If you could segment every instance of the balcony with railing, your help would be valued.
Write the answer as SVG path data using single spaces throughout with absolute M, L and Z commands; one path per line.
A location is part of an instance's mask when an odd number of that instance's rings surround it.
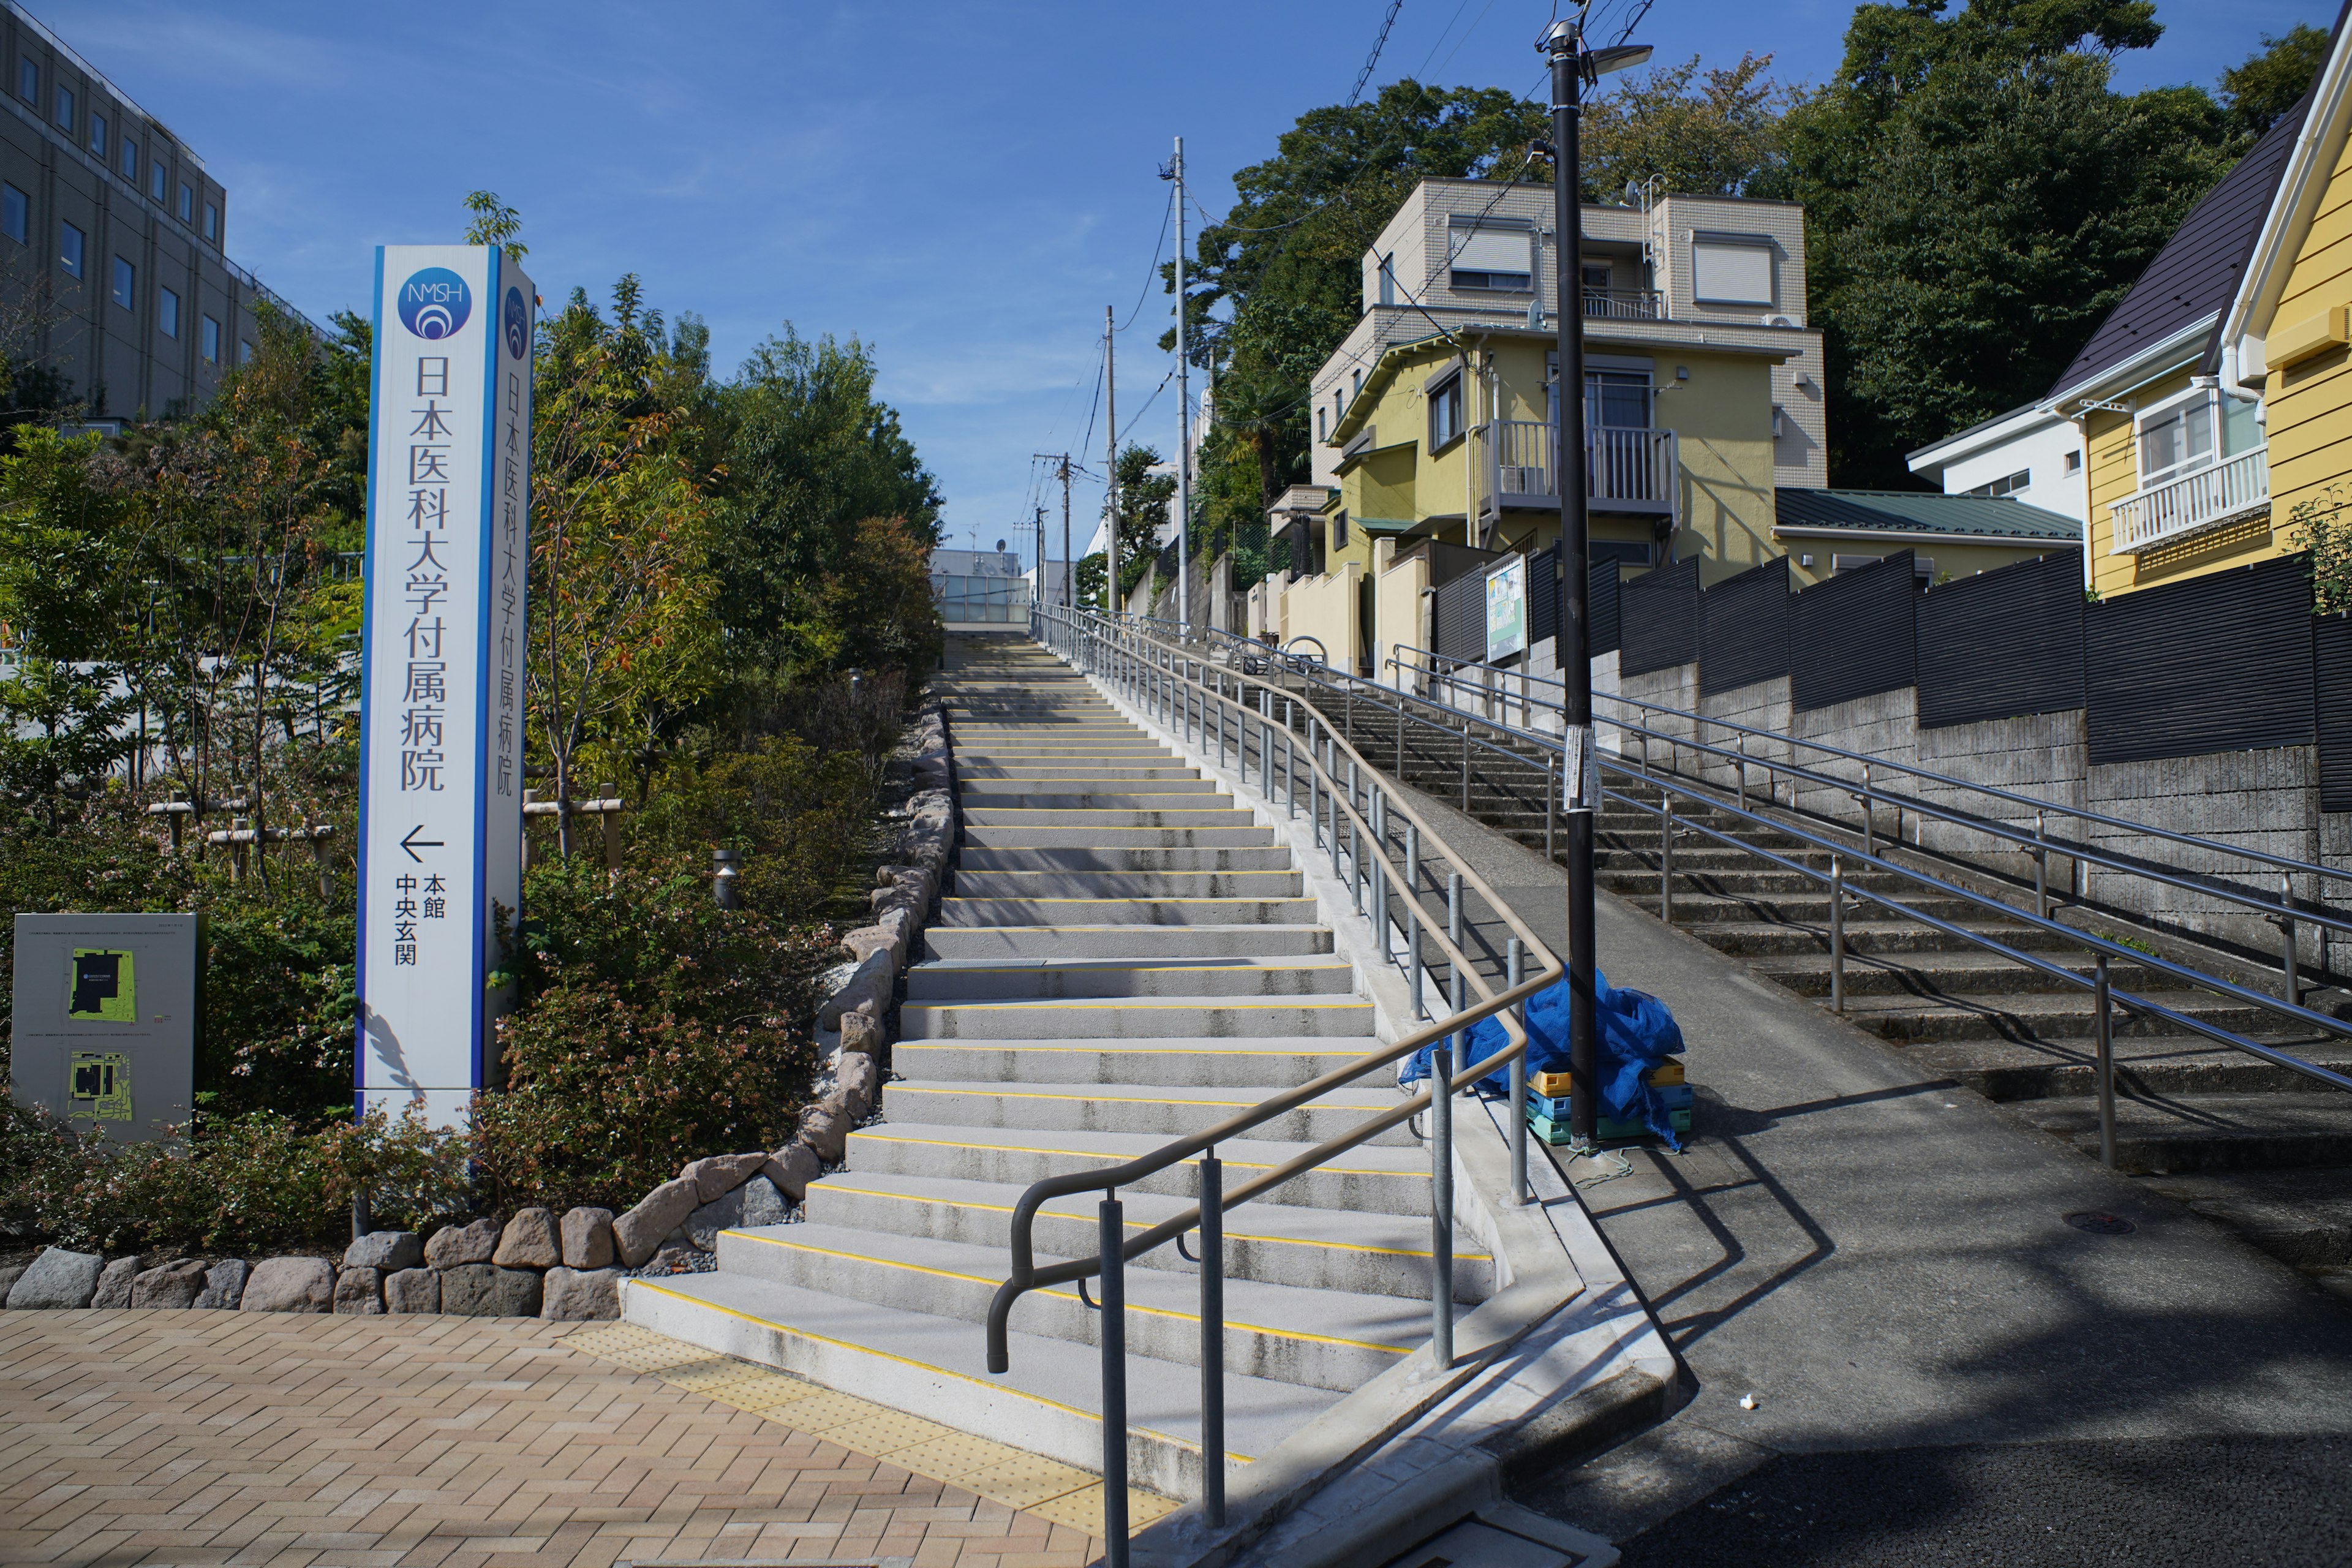
M 2130 554 L 2169 544 L 2266 510 L 2271 500 L 2266 444 L 2181 476 L 2153 484 L 2112 506 L 2112 554 Z
M 1666 319 L 1663 293 L 1654 289 L 1583 289 L 1582 310 L 1586 319 L 1658 321 Z
M 1601 427 L 1586 429 L 1586 489 L 1590 507 L 1614 511 L 1674 514 L 1677 494 L 1678 443 L 1674 431 L 1650 428 Z M 1558 506 L 1554 428 L 1546 422 L 1497 420 L 1474 428 L 1475 463 L 1487 508 Z

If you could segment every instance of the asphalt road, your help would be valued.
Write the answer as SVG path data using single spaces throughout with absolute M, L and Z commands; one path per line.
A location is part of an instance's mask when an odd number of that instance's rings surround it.
M 2146 1568 L 2152 1564 L 2263 1564 L 2266 1568 L 2336 1568 L 2352 1558 L 2352 1438 L 2326 1436 L 2070 1442 L 1781 1456 L 1621 1546 L 1622 1568 L 1858 1568 L 1896 1563 L 1920 1568 Z
M 1644 1152 L 1565 1165 L 1679 1352 L 1695 1394 L 1675 1417 L 1598 1458 L 1517 1487 L 1512 1500 L 1626 1545 L 1629 1563 L 2086 1563 L 2114 1561 L 2197 1561 L 2226 1548 L 2232 1562 L 2352 1562 L 2352 1309 L 2219 1227 L 2016 1121 L 1731 959 L 1601 894 L 1597 932 L 1603 972 L 1665 999 L 1685 1032 L 1699 1132 L 1683 1155 Z M 1565 938 L 1564 873 L 1425 796 L 1417 805 L 1547 942 Z M 2087 1210 L 2124 1216 L 2128 1234 L 2097 1235 L 2065 1221 Z

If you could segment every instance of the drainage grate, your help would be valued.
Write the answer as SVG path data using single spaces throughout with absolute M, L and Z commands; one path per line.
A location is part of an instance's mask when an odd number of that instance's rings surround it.
M 2065 1223 L 2079 1230 L 2096 1235 L 2121 1235 L 2132 1233 L 2136 1228 L 2134 1223 L 2116 1215 L 2097 1211 L 2079 1211 L 2063 1215 Z

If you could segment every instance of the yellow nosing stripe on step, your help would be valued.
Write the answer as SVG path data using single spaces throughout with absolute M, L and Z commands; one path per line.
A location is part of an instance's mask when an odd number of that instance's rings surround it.
M 1037 998 L 992 1002 L 935 1001 L 915 1000 L 903 1005 L 911 1007 L 970 1010 L 1020 1009 L 1069 1011 L 1093 1009 L 1199 1007 L 1207 1012 L 1249 1006 L 1277 1006 L 1299 1009 L 1370 1007 L 1369 1001 L 1325 1003 L 1294 1000 L 1279 997 L 1261 999 L 1176 996 L 1098 999 Z
M 943 1268 L 813 1246 L 782 1237 L 730 1231 L 738 1240 L 751 1240 L 793 1251 L 912 1272 L 994 1289 L 999 1282 L 992 1277 L 972 1276 Z M 1254 1324 L 1242 1320 L 1227 1318 L 1227 1326 L 1278 1338 L 1402 1354 L 1411 1352 L 1391 1346 Z M 1139 1304 L 1129 1300 L 1129 1311 L 1178 1321 L 1197 1321 L 1197 1315 Z M 1036 1292 L 1073 1302 L 1082 1300 L 1075 1289 L 1041 1286 Z
M 566 1335 L 562 1344 L 701 1396 L 1026 1512 L 1095 1492 L 1092 1531 L 1101 1533 L 1100 1478 L 1056 1460 L 658 1334 L 635 1324 L 612 1323 Z M 1003 1394 L 1004 1386 L 829 1338 L 638 1281 L 640 1288 L 772 1331 L 891 1362 Z M 1130 1487 L 1130 1528 L 1139 1529 L 1181 1506 L 1176 1500 Z M 1099 1416 L 1039 1395 L 1016 1393 L 1015 1396 L 1097 1423 Z M 1197 1452 L 1197 1443 L 1156 1431 L 1160 1439 Z M 1229 1459 L 1248 1464 L 1252 1457 L 1228 1451 Z
M 1102 1095 L 1058 1095 L 1038 1094 L 1013 1088 L 997 1089 L 983 1085 L 935 1088 L 899 1081 L 887 1092 L 897 1094 L 924 1093 L 958 1094 L 1125 1105 L 1155 1106 L 1183 1105 L 1207 1108 L 1248 1107 L 1255 1101 L 1213 1100 L 1185 1100 Z M 1325 1110 L 1360 1112 L 1368 1116 L 1379 1115 L 1385 1107 L 1323 1106 Z
M 1229 1228 L 1223 1233 L 1226 1242 L 1247 1241 L 1270 1246 L 1291 1246 L 1418 1258 L 1429 1258 L 1433 1254 L 1411 1248 L 1386 1247 L 1360 1243 L 1233 1231 Z M 839 1173 L 821 1179 L 835 1191 L 880 1199 L 922 1203 L 935 1202 L 982 1212 L 1014 1214 L 1014 1207 L 961 1198 L 938 1198 L 924 1194 L 898 1193 L 856 1185 L 842 1179 L 847 1173 Z M 1076 1223 L 1094 1224 L 1096 1220 L 1083 1213 L 1041 1206 L 1039 1214 Z M 1160 1222 L 1142 1219 L 1129 1219 L 1122 1222 L 1129 1230 L 1141 1232 Z M 1491 1255 L 1460 1252 L 1453 1254 L 1457 1261 L 1491 1261 Z M 752 1239 L 763 1239 L 742 1232 L 728 1232 Z
M 1029 1153 L 1101 1161 L 1106 1164 L 1122 1164 L 1137 1156 L 1092 1151 L 1049 1149 L 996 1143 L 978 1143 L 940 1139 L 893 1136 L 878 1129 L 859 1129 L 848 1134 L 852 1140 L 862 1138 L 920 1147 L 971 1149 L 1003 1153 Z M 1318 1173 L 1401 1177 L 1426 1181 L 1432 1179 L 1425 1169 L 1392 1171 L 1371 1168 L 1341 1167 L 1328 1164 L 1314 1168 Z M 1228 1156 L 1223 1159 L 1225 1166 L 1248 1170 L 1273 1170 L 1274 1164 L 1240 1161 Z M 1198 1163 L 1190 1158 L 1179 1163 Z

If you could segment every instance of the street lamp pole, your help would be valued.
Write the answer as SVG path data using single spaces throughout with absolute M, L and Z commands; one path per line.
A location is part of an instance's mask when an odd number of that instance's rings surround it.
M 1561 552 L 1564 574 L 1558 654 L 1565 697 L 1563 788 L 1568 845 L 1568 949 L 1570 1066 L 1573 1078 L 1570 1133 L 1576 1147 L 1591 1147 L 1597 1126 L 1597 973 L 1593 853 L 1599 788 L 1591 683 L 1590 571 L 1587 462 L 1583 426 L 1584 370 L 1580 252 L 1580 97 L 1588 77 L 1643 62 L 1650 49 L 1622 45 L 1596 51 L 1586 49 L 1579 20 L 1556 22 L 1539 45 L 1550 64 L 1556 274 L 1557 385 L 1554 430 L 1561 509 Z

